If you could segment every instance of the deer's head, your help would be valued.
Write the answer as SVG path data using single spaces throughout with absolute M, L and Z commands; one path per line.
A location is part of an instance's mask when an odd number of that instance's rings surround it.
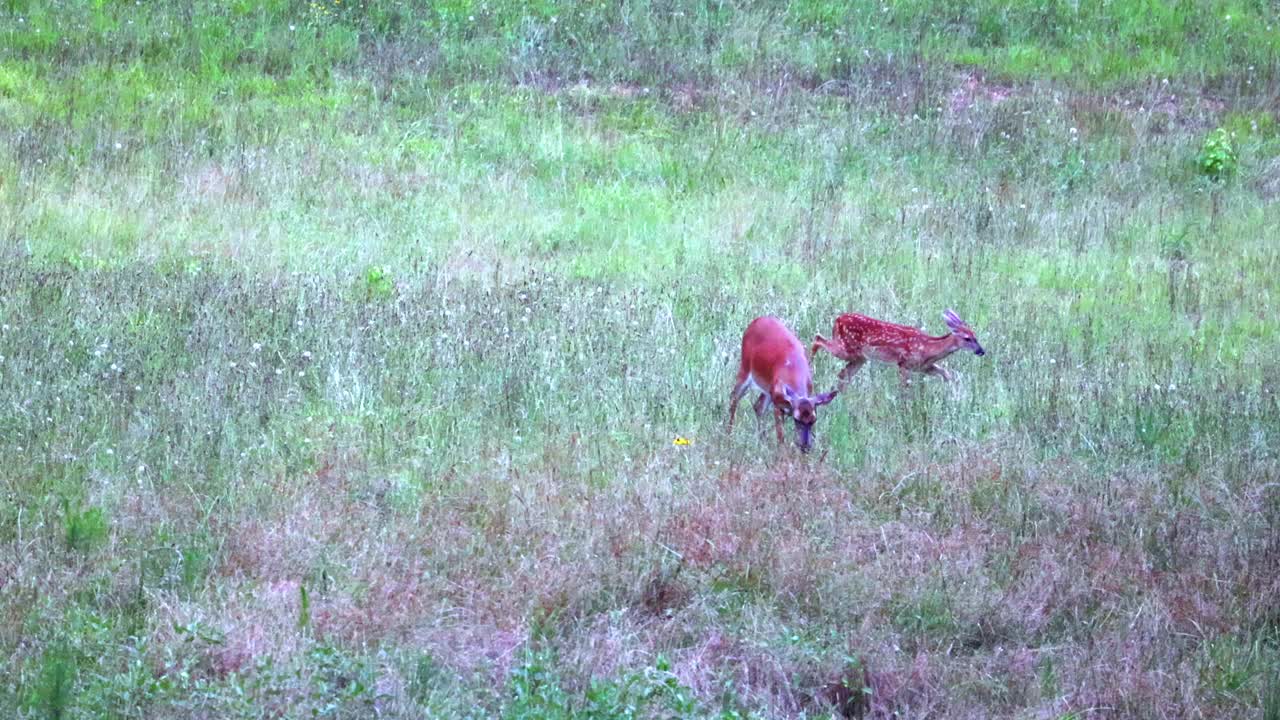
M 985 352 L 972 329 L 951 309 L 947 309 L 943 314 L 944 321 L 951 331 L 960 341 L 961 347 L 970 350 L 977 356 L 983 356 Z
M 817 408 L 829 403 L 837 396 L 837 390 L 813 396 L 804 396 L 794 393 L 789 386 L 784 386 L 783 401 L 779 406 L 790 412 L 795 423 L 797 434 L 797 444 L 802 452 L 807 452 L 812 448 L 813 434 L 812 429 L 817 420 Z

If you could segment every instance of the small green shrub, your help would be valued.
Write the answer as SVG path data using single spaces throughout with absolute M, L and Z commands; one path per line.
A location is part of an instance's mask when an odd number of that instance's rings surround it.
M 39 676 L 27 699 L 27 706 L 38 713 L 32 717 L 48 718 L 52 720 L 57 720 L 68 716 L 72 701 L 76 675 L 76 663 L 72 652 L 67 647 L 59 646 L 48 649 L 41 659 Z
M 307 665 L 310 672 L 308 697 L 312 717 L 364 717 L 371 713 L 377 696 L 374 672 L 364 658 L 347 652 L 337 647 L 324 645 L 312 649 L 307 656 Z
M 180 580 L 183 587 L 189 590 L 197 588 L 208 572 L 211 562 L 210 554 L 205 549 L 198 547 L 189 547 L 181 549 L 180 558 Z
M 108 535 L 109 525 L 101 508 L 93 507 L 81 510 L 72 510 L 69 501 L 64 501 L 64 518 L 65 540 L 68 548 L 84 552 L 96 547 Z
M 513 671 L 510 682 L 511 699 L 502 716 L 510 719 L 528 718 L 566 718 L 572 716 L 568 697 L 561 687 L 559 679 L 553 669 L 555 664 L 550 654 L 528 652 L 524 662 Z
M 385 300 L 393 296 L 395 291 L 395 282 L 389 271 L 385 268 L 380 266 L 371 266 L 366 271 L 364 277 L 364 287 L 366 299 L 373 300 Z
M 983 13 L 976 23 L 974 38 L 975 44 L 980 47 L 996 47 L 1005 45 L 1007 33 L 1005 20 L 994 8 Z
M 522 664 L 512 672 L 508 689 L 509 698 L 504 706 L 502 716 L 513 720 L 527 718 L 608 720 L 649 717 L 682 718 L 707 717 L 710 710 L 698 702 L 691 688 L 681 683 L 672 671 L 669 661 L 663 655 L 658 655 L 653 667 L 614 678 L 594 680 L 581 697 L 566 691 L 554 669 L 558 663 L 554 653 L 547 651 L 528 651 Z M 724 718 L 742 717 L 734 707 L 738 699 L 730 692 L 722 700 L 722 707 L 718 716 Z
M 299 605 L 298 626 L 299 630 L 306 632 L 310 626 L 310 604 L 308 591 L 305 585 L 299 585 Z
M 1238 165 L 1238 157 L 1229 132 L 1224 128 L 1220 127 L 1209 134 L 1204 140 L 1197 161 L 1198 168 L 1203 175 L 1216 182 L 1223 180 L 1234 173 Z

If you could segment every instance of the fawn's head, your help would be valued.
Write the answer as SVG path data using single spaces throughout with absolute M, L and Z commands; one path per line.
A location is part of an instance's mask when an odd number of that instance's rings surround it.
M 811 449 L 813 436 L 812 429 L 817 420 L 817 408 L 831 402 L 837 396 L 837 390 L 813 396 L 802 396 L 793 392 L 789 386 L 784 386 L 783 398 L 775 399 L 775 403 L 782 400 L 779 406 L 789 411 L 795 423 L 797 434 L 797 444 L 802 452 L 807 452 Z
M 975 355 L 982 356 L 985 352 L 972 329 L 952 310 L 948 309 L 943 313 L 944 322 L 961 342 L 962 347 L 972 351 Z

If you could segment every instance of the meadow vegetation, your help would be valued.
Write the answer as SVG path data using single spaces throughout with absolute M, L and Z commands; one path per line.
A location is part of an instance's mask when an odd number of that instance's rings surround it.
M 1280 11 L 1264 0 L 933 2 L 628 2 L 188 0 L 177 3 L 3 1 L 0 17 L 0 716 L 23 718 L 508 717 L 1280 718 L 1280 242 Z M 956 383 L 923 378 L 902 394 L 895 370 L 872 364 L 819 417 L 815 452 L 803 457 L 743 421 L 731 437 L 723 432 L 742 330 L 754 316 L 776 313 L 806 341 L 847 310 L 941 331 L 947 306 L 973 325 L 988 355 L 951 358 Z M 838 363 L 819 355 L 818 385 L 833 385 Z

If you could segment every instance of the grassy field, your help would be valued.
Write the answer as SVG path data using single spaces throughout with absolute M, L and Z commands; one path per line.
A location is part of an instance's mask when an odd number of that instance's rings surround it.
M 1255 1 L 834 2 L 304 2 L 293 0 L 155 3 L 6 0 L 0 21 L 0 716 L 22 718 L 775 718 L 1280 718 L 1280 9 Z M 953 356 L 954 384 L 927 377 L 901 393 L 892 367 L 869 365 L 820 417 L 813 454 L 777 447 L 747 412 L 731 437 L 724 428 L 742 331 L 756 315 L 777 314 L 806 341 L 852 310 L 942 333 L 948 306 L 971 323 L 988 354 Z M 820 390 L 833 385 L 840 363 L 823 354 L 814 364 Z

